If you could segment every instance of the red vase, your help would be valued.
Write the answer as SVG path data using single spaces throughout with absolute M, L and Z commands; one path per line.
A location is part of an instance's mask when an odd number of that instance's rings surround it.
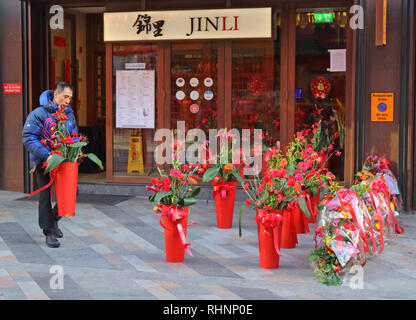
M 283 211 L 283 216 L 282 229 L 280 235 L 280 248 L 284 248 L 288 249 L 295 248 L 297 243 L 297 238 L 295 226 L 293 219 L 293 211 L 289 211 L 285 209 Z
M 304 216 L 303 212 L 297 204 L 294 209 L 292 211 L 295 228 L 297 234 L 302 234 L 306 232 L 306 229 L 304 220 Z M 308 230 L 309 232 L 309 227 Z
M 226 182 L 222 181 L 216 181 L 213 186 L 213 195 L 215 202 L 216 207 L 216 211 L 217 227 L 223 229 L 228 229 L 232 228 L 233 216 L 235 197 L 237 181 L 230 181 Z
M 167 262 L 177 263 L 184 261 L 185 251 L 185 247 L 181 239 L 176 223 L 172 222 L 169 216 L 163 215 L 165 211 L 169 209 L 169 206 L 162 205 L 163 224 L 164 228 L 165 250 L 166 258 Z M 185 236 L 186 236 L 187 226 L 187 217 L 180 221 Z M 188 214 L 188 206 L 182 209 Z M 182 208 L 177 207 L 181 210 Z
M 59 166 L 55 176 L 56 195 L 57 201 L 58 211 L 58 215 L 62 217 L 73 216 L 75 215 L 76 207 L 77 183 L 78 177 L 78 172 L 79 162 L 62 162 Z
M 269 228 L 265 228 L 262 223 L 258 223 L 258 233 L 259 249 L 260 267 L 264 269 L 274 269 L 278 268 L 279 264 L 279 256 L 276 251 L 276 248 L 274 242 L 274 236 L 273 229 Z M 278 234 L 281 235 L 282 223 L 278 227 Z M 259 209 L 258 209 L 260 211 L 264 211 Z
M 320 197 L 320 189 L 318 189 L 318 193 L 315 196 L 311 197 L 311 209 L 313 213 L 313 215 L 311 221 L 312 223 L 316 223 L 317 215 L 318 210 L 317 207 L 319 203 Z

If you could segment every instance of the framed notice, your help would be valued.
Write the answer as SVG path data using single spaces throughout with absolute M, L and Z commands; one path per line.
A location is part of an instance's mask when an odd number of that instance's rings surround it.
M 155 128 L 155 74 L 154 70 L 116 70 L 116 128 Z

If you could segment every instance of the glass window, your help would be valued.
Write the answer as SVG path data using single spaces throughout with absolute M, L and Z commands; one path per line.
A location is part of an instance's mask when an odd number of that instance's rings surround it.
M 340 180 L 344 180 L 344 155 L 343 151 L 345 140 L 345 104 L 346 74 L 345 70 L 346 64 L 346 36 L 347 12 L 342 9 L 318 9 L 297 10 L 296 26 L 296 88 L 296 113 L 295 118 L 297 131 L 307 129 L 315 122 L 321 120 L 325 133 L 325 138 L 334 148 L 342 151 L 341 157 L 332 157 L 328 167 Z M 330 51 L 334 49 L 344 49 L 336 51 Z
M 200 128 L 207 132 L 211 128 L 217 128 L 218 111 L 217 108 L 218 85 L 217 70 L 217 41 L 205 41 L 197 42 L 193 41 L 191 42 L 176 42 L 172 43 L 171 56 L 171 128 L 177 129 L 177 121 L 185 121 L 186 131 L 196 128 Z
M 157 45 L 153 44 L 127 45 L 113 45 L 113 176 L 146 176 L 155 164 L 153 153 L 156 146 L 153 138 L 156 130 L 157 108 L 157 96 L 156 92 L 157 74 Z M 125 71 L 123 74 L 117 71 Z M 120 100 L 117 106 L 117 99 Z
M 274 146 L 280 138 L 280 14 L 277 14 L 275 21 L 275 40 L 249 40 L 233 41 L 232 46 L 232 128 L 241 129 L 263 129 L 264 150 L 270 146 Z

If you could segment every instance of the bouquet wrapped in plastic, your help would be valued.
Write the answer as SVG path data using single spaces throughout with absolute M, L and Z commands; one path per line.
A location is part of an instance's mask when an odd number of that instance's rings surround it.
M 381 157 L 376 155 L 370 155 L 365 161 L 363 166 L 363 170 L 368 172 L 375 176 L 384 178 L 389 190 L 390 194 L 390 201 L 394 207 L 393 211 L 400 211 L 402 204 L 402 200 L 400 192 L 398 185 L 397 180 L 394 175 L 390 169 L 390 162 L 385 157 Z
M 310 254 L 310 259 L 314 264 L 314 274 L 319 281 L 325 284 L 334 285 L 342 283 L 341 275 L 349 268 L 356 264 L 364 265 L 366 261 L 366 248 L 368 248 L 364 226 L 365 219 L 364 214 L 360 209 L 363 205 L 359 196 L 353 191 L 346 189 L 340 189 L 331 197 L 324 200 L 325 205 L 320 215 L 319 225 L 315 232 L 315 250 Z

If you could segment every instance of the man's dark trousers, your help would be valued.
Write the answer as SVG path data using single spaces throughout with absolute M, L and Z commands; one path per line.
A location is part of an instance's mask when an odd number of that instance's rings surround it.
M 49 233 L 54 231 L 58 221 L 61 217 L 58 216 L 57 204 L 56 203 L 53 209 L 51 204 L 50 195 L 51 187 L 49 187 L 39 192 L 39 225 L 45 235 Z M 36 176 L 38 187 L 39 189 L 46 185 L 50 182 L 50 177 L 49 173 L 44 174 L 44 168 L 38 165 L 36 169 Z

